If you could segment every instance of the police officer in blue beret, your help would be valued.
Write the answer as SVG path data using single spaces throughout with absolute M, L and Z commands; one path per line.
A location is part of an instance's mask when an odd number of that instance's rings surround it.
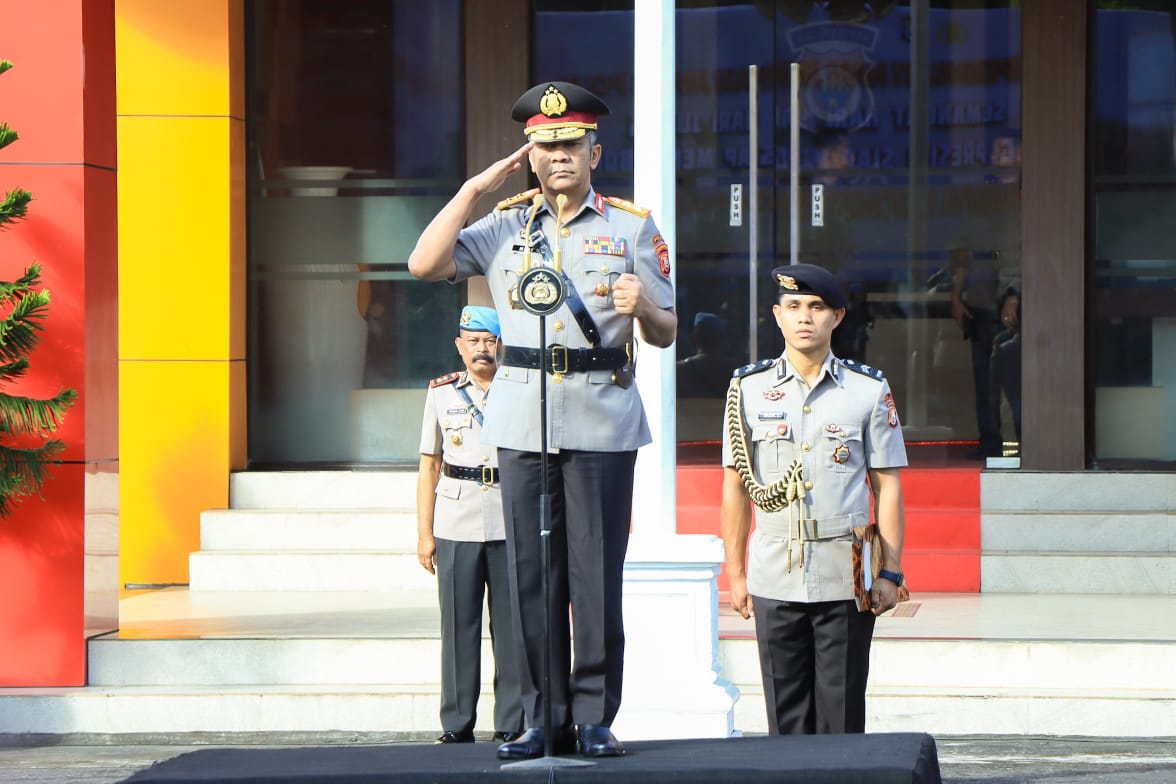
M 845 316 L 846 298 L 836 278 L 823 268 L 807 263 L 774 268 L 771 275 L 778 297 L 772 311 L 787 345 L 782 355 L 737 369 L 729 387 L 723 449 L 724 481 L 721 515 L 731 606 L 746 619 L 754 614 L 770 734 L 795 734 L 863 732 L 870 644 L 876 615 L 891 609 L 905 594 L 901 569 L 904 516 L 899 470 L 908 462 L 894 398 L 881 370 L 834 356 L 830 348 L 832 332 Z M 754 504 L 756 531 L 748 540 Z M 872 496 L 877 520 L 870 518 Z
M 427 394 L 422 426 L 417 497 L 418 521 L 418 558 L 422 567 L 437 576 L 441 619 L 441 721 L 443 732 L 437 743 L 473 743 L 477 703 L 481 688 L 482 613 L 484 598 L 489 609 L 489 625 L 494 657 L 494 738 L 505 743 L 519 737 L 523 721 L 519 673 L 513 635 L 505 534 L 495 447 L 482 443 L 482 425 L 487 398 L 495 371 L 500 328 L 497 313 L 489 307 L 467 306 L 461 311 L 455 343 L 466 369 L 433 379 Z
M 620 706 L 624 647 L 622 573 L 630 526 L 635 451 L 652 439 L 633 375 L 635 368 L 634 328 L 648 343 L 665 348 L 673 342 L 677 328 L 668 248 L 649 212 L 623 199 L 596 193 L 590 179 L 603 154 L 597 139 L 598 118 L 609 111 L 603 100 L 578 85 L 557 81 L 537 84 L 520 96 L 512 111 L 528 142 L 467 181 L 422 233 L 408 263 L 417 278 L 455 282 L 484 274 L 502 324 L 503 356 L 486 416 L 485 440 L 498 446 L 519 644 L 522 648 L 523 701 L 528 729 L 519 740 L 499 747 L 500 759 L 541 757 L 545 749 L 544 700 L 550 700 L 556 754 L 578 750 L 588 756 L 617 756 L 625 751 L 609 728 Z M 552 680 L 550 693 L 544 693 L 542 663 L 544 646 L 538 499 L 541 493 L 540 380 L 546 377 L 551 511 Z M 536 264 L 567 277 L 568 299 L 547 317 L 550 345 L 538 346 L 538 319 L 520 305 L 519 281 Z M 478 199 L 498 188 L 527 162 L 539 187 L 502 201 L 492 213 L 463 229 Z M 574 657 L 569 642 L 568 605 L 575 626 Z

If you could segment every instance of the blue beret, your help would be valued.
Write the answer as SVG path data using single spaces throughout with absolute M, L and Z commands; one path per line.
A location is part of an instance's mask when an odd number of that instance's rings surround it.
M 796 264 L 778 267 L 772 270 L 772 279 L 777 291 L 777 296 L 785 294 L 809 294 L 819 296 L 829 306 L 835 309 L 847 307 L 845 295 L 840 284 L 833 274 L 821 267 L 809 264 Z
M 493 308 L 478 306 L 465 306 L 462 311 L 459 322 L 460 329 L 470 331 L 483 331 L 492 333 L 496 336 L 500 336 L 500 326 L 498 314 Z

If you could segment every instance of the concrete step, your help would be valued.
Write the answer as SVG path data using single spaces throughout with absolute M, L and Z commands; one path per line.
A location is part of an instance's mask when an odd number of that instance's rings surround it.
M 191 591 L 390 591 L 436 595 L 436 578 L 419 565 L 414 547 L 413 552 L 350 552 L 346 551 L 270 552 L 246 551 L 198 551 L 189 555 L 189 577 Z
M 408 512 L 414 510 L 417 475 L 415 470 L 355 471 L 312 471 L 238 472 L 230 475 L 230 507 L 234 509 L 376 509 Z
M 984 514 L 981 545 L 985 552 L 1077 553 L 1149 553 L 1165 555 L 1176 554 L 1176 515 L 1162 510 L 1129 514 L 1088 513 L 1048 514 Z
M 201 512 L 201 550 L 205 552 L 226 550 L 271 552 L 310 551 L 385 551 L 415 553 L 417 546 L 417 525 L 415 512 L 356 509 L 343 510 L 227 509 Z
M 1146 552 L 1135 553 L 1029 552 L 994 552 L 985 550 L 981 555 L 981 590 L 987 593 L 1039 593 L 1176 595 L 1176 555 Z
M 204 732 L 331 732 L 428 734 L 436 731 L 439 694 L 435 639 L 118 640 L 105 638 L 91 641 L 91 687 L 70 689 L 0 689 L 0 733 L 113 734 Z M 1176 655 L 1176 642 L 913 640 L 883 638 L 873 643 L 867 726 L 875 731 L 921 731 L 938 735 L 1003 734 L 1161 737 L 1176 735 L 1176 672 L 1164 666 Z M 742 693 L 735 709 L 735 727 L 744 732 L 767 731 L 755 642 L 750 639 L 721 639 L 718 653 L 724 674 Z M 478 729 L 491 732 L 492 693 L 484 676 Z

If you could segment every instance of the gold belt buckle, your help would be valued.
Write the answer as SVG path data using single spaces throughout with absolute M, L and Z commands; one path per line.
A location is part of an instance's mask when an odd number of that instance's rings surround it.
M 554 375 L 569 374 L 569 355 L 567 346 L 555 345 L 549 348 L 551 359 L 551 371 Z M 562 367 L 559 367 L 559 358 L 562 350 Z
M 481 482 L 483 486 L 489 486 L 494 484 L 494 467 L 484 465 L 481 467 L 482 477 Z

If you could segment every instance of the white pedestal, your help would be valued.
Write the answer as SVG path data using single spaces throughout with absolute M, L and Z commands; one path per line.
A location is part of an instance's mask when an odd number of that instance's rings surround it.
M 622 707 L 612 729 L 623 740 L 722 737 L 734 735 L 734 706 L 739 691 L 720 676 L 718 657 L 718 611 L 716 578 L 724 556 L 721 540 L 711 535 L 634 535 L 631 539 L 625 566 L 624 601 L 626 649 Z

